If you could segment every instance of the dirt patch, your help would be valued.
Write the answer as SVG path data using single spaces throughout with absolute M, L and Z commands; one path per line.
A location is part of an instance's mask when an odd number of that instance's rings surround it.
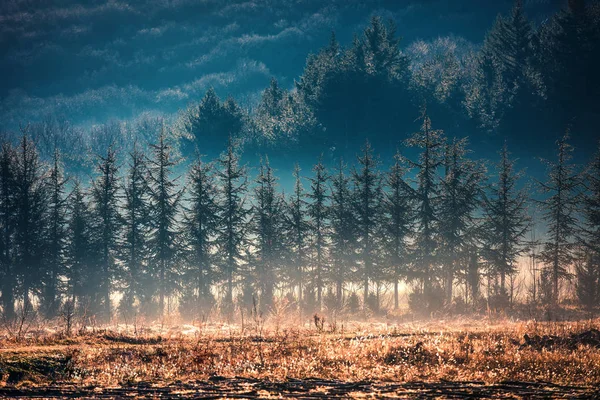
M 29 357 L 17 356 L 9 357 L 0 359 L 0 381 L 5 380 L 8 385 L 18 384 L 24 382 L 29 382 L 36 383 L 60 380 L 69 377 L 73 371 L 73 354 L 58 354 L 56 355 L 38 355 Z
M 129 336 L 120 334 L 112 333 L 107 333 L 103 335 L 103 339 L 110 342 L 138 345 L 152 345 L 161 343 L 165 340 L 161 336 L 153 337 L 141 337 Z
M 547 349 L 550 350 L 560 348 L 567 348 L 573 350 L 577 349 L 580 346 L 588 346 L 600 349 L 600 331 L 596 329 L 592 329 L 579 333 L 574 333 L 567 337 L 563 336 L 549 335 L 538 336 L 540 335 L 529 336 L 528 334 L 524 334 L 524 342 L 519 347 L 520 349 L 531 348 L 537 350 Z
M 9 387 L 0 388 L 0 398 L 28 397 L 65 398 L 85 397 L 90 398 L 128 397 L 151 398 L 244 398 L 251 399 L 272 397 L 304 399 L 346 398 L 370 396 L 381 398 L 417 398 L 421 399 L 440 398 L 495 398 L 520 397 L 532 399 L 553 398 L 587 399 L 599 396 L 600 390 L 588 387 L 564 386 L 541 382 L 522 382 L 508 381 L 493 385 L 486 385 L 481 382 L 414 382 L 399 384 L 381 383 L 366 381 L 354 382 L 314 379 L 290 379 L 278 382 L 246 378 L 228 378 L 216 376 L 206 381 L 183 383 L 162 387 L 155 387 L 145 381 L 134 386 L 115 388 L 63 386 L 51 386 L 31 388 Z

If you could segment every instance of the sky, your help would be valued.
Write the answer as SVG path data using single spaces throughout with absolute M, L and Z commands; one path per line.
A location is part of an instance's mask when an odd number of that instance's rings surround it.
M 512 0 L 421 0 L 253 0 L 142 0 L 138 1 L 2 0 L 0 9 L 0 129 L 14 130 L 21 124 L 42 119 L 47 115 L 64 115 L 75 124 L 87 126 L 115 119 L 130 119 L 144 112 L 172 115 L 189 104 L 200 100 L 208 88 L 213 87 L 222 98 L 231 95 L 245 107 L 252 108 L 272 77 L 277 78 L 281 85 L 290 88 L 302 72 L 307 55 L 326 45 L 333 30 L 343 45 L 350 44 L 353 35 L 362 31 L 373 14 L 396 21 L 403 48 L 418 39 L 427 40 L 450 35 L 461 38 L 478 46 L 499 12 L 511 9 Z M 539 24 L 564 2 L 549 0 L 529 0 L 524 2 L 529 17 Z

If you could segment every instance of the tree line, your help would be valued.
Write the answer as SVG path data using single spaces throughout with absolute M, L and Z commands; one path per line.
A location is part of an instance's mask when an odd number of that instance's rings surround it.
M 160 136 L 143 152 L 136 144 L 126 156 L 124 165 L 119 165 L 114 145 L 96 158 L 95 175 L 85 184 L 76 177 L 66 177 L 58 149 L 51 162 L 43 162 L 25 127 L 18 146 L 5 142 L 0 151 L 1 304 L 4 317 L 15 318 L 15 306 L 38 308 L 48 319 L 56 316 L 65 305 L 107 321 L 117 314 L 159 316 L 176 306 L 183 316 L 195 318 L 218 306 L 225 316 L 256 303 L 267 312 L 280 297 L 305 310 L 339 309 L 381 311 L 382 293 L 393 287 L 393 308 L 399 308 L 401 285 L 408 287 L 411 310 L 430 312 L 460 303 L 475 309 L 482 306 L 508 307 L 515 301 L 513 280 L 524 255 L 531 247 L 526 238 L 533 225 L 527 209 L 537 202 L 546 228 L 539 256 L 542 271 L 532 279 L 539 289 L 529 300 L 555 306 L 565 297 L 563 281 L 576 281 L 576 297 L 583 306 L 594 307 L 600 299 L 600 152 L 585 169 L 572 165 L 568 133 L 558 142 L 556 159 L 547 163 L 547 180 L 535 183 L 544 196 L 540 199 L 531 199 L 506 145 L 500 150 L 498 163 L 489 171 L 483 162 L 470 159 L 467 139 L 451 139 L 435 128 L 425 110 L 421 116 L 421 128 L 403 143 L 418 150 L 418 156 L 410 160 L 399 150 L 385 171 L 367 141 L 350 166 L 342 160 L 330 169 L 319 159 L 308 176 L 295 167 L 293 191 L 286 195 L 280 190 L 275 172 L 265 157 L 253 177 L 239 159 L 239 148 L 233 139 L 220 157 L 207 163 L 198 154 L 181 177 L 174 171 L 181 161 L 172 150 L 176 140 L 163 125 Z M 489 172 L 495 172 L 493 181 L 487 178 Z
M 393 308 L 399 308 L 401 295 L 408 284 L 410 307 L 430 311 L 461 302 L 477 309 L 482 301 L 505 308 L 516 299 L 517 261 L 532 256 L 531 301 L 558 305 L 566 281 L 576 282 L 574 296 L 589 308 L 599 301 L 599 157 L 584 169 L 573 166 L 568 136 L 559 141 L 557 159 L 548 163 L 547 180 L 534 183 L 544 195 L 532 197 L 506 146 L 500 150 L 496 180 L 489 182 L 483 162 L 469 158 L 468 142 L 431 127 L 431 118 L 450 131 L 473 136 L 486 132 L 512 137 L 565 128 L 584 135 L 596 129 L 599 82 L 594 67 L 600 53 L 600 8 L 597 3 L 572 0 L 566 8 L 536 27 L 528 20 L 519 0 L 507 16 L 499 16 L 479 49 L 464 44 L 459 39 L 443 38 L 402 48 L 394 25 L 377 18 L 345 48 L 332 35 L 329 45 L 309 57 L 293 91 L 282 88 L 274 78 L 254 109 L 246 110 L 230 97 L 222 101 L 212 89 L 169 123 L 146 116 L 133 123 L 111 122 L 84 130 L 71 125 L 66 116 L 53 116 L 22 128 L 22 133 L 3 143 L 0 158 L 0 290 L 3 315 L 12 319 L 16 308 L 35 305 L 50 318 L 66 305 L 107 320 L 118 312 L 158 315 L 176 306 L 186 316 L 196 317 L 217 305 L 226 314 L 256 301 L 267 310 L 275 298 L 289 296 L 289 302 L 308 310 L 342 308 L 379 310 L 388 287 L 393 293 Z M 266 157 L 253 177 L 239 159 L 242 151 L 264 153 L 283 145 L 317 154 L 334 145 L 342 150 L 334 169 L 319 160 L 309 175 L 296 168 L 294 191 L 284 196 Z M 398 152 L 386 171 L 370 145 L 363 145 L 365 136 L 391 138 L 406 130 L 425 103 L 428 111 L 420 116 L 420 130 L 403 143 L 421 154 L 413 160 Z M 531 209 L 540 207 L 544 236 L 532 241 Z M 197 156 L 198 149 L 209 155 L 208 162 Z
M 200 101 L 194 102 L 174 116 L 173 127 L 180 139 L 180 149 L 183 156 L 192 157 L 197 144 L 207 155 L 215 156 L 226 147 L 229 135 L 243 142 L 247 152 L 264 152 L 276 148 L 313 157 L 335 146 L 338 154 L 350 159 L 367 137 L 384 141 L 417 129 L 413 122 L 423 104 L 427 104 L 429 115 L 451 135 L 477 137 L 491 134 L 501 137 L 510 137 L 527 146 L 544 139 L 542 132 L 559 132 L 568 127 L 580 137 L 596 135 L 597 99 L 600 95 L 600 81 L 595 69 L 600 63 L 600 6 L 598 1 L 571 0 L 564 9 L 537 24 L 528 19 L 522 2 L 517 0 L 508 15 L 499 15 L 480 46 L 452 36 L 406 44 L 398 36 L 396 26 L 377 17 L 347 45 L 343 47 L 333 33 L 328 45 L 307 57 L 304 70 L 291 89 L 284 87 L 274 78 L 255 104 L 246 108 L 232 97 L 221 100 L 214 89 L 208 89 Z M 140 118 L 137 124 L 110 122 L 85 130 L 69 124 L 69 115 L 54 115 L 32 124 L 30 134 L 35 138 L 42 153 L 50 159 L 56 143 L 71 158 L 70 163 L 89 173 L 90 164 L 85 155 L 104 151 L 111 140 L 121 148 L 129 148 L 137 134 L 152 130 L 153 118 Z

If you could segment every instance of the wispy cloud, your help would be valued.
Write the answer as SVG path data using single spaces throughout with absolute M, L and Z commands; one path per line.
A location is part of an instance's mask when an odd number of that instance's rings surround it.
M 238 86 L 245 86 L 253 82 L 259 83 L 259 87 L 266 85 L 270 76 L 270 71 L 263 63 L 253 60 L 241 60 L 235 68 L 226 72 L 208 74 L 184 84 L 158 90 L 145 90 L 139 87 L 131 85 L 120 87 L 115 85 L 111 85 L 96 89 L 87 90 L 72 96 L 66 96 L 62 94 L 46 97 L 35 97 L 22 90 L 14 90 L 5 98 L 0 107 L 0 119 L 6 127 L 16 126 L 31 121 L 40 120 L 49 115 L 65 115 L 77 122 L 101 121 L 112 116 L 119 118 L 130 118 L 146 110 L 163 110 L 167 112 L 174 112 L 179 108 L 184 107 L 188 102 L 200 99 L 209 88 L 213 87 L 223 94 L 236 90 Z M 103 110 L 104 116 L 96 110 Z M 252 91 L 257 89 L 248 89 Z

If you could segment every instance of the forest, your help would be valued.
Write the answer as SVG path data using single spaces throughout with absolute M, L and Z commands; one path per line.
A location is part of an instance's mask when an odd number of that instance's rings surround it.
M 20 132 L 5 132 L 0 157 L 0 287 L 3 321 L 35 311 L 49 320 L 69 312 L 103 322 L 143 315 L 153 319 L 176 313 L 189 320 L 199 320 L 216 311 L 225 319 L 257 308 L 266 314 L 283 302 L 308 314 L 326 310 L 366 316 L 408 312 L 420 315 L 508 310 L 525 303 L 546 310 L 547 316 L 561 307 L 577 306 L 592 313 L 600 302 L 600 153 L 590 157 L 573 156 L 572 141 L 588 152 L 597 136 L 599 82 L 596 67 L 600 51 L 600 5 L 575 0 L 538 27 L 528 20 L 520 0 L 507 15 L 499 15 L 479 48 L 463 50 L 448 38 L 403 48 L 394 24 L 377 17 L 345 48 L 332 35 L 329 45 L 307 58 L 305 68 L 292 90 L 284 89 L 273 79 L 254 109 L 244 109 L 232 96 L 222 101 L 212 89 L 172 119 L 145 115 L 131 122 L 114 121 L 84 129 L 70 123 L 67 114 L 21 124 Z M 554 147 L 553 157 L 536 162 L 545 169 L 541 180 L 517 167 L 508 142 L 501 139 L 511 133 Z M 280 171 L 270 165 L 269 155 L 285 150 L 286 157 L 311 158 L 311 170 Z M 471 150 L 468 137 L 487 137 L 499 142 L 493 161 L 484 160 Z M 377 150 L 388 150 L 384 138 L 394 137 L 395 153 L 380 157 Z M 241 159 L 242 154 L 260 154 L 251 166 Z M 334 144 L 342 149 L 334 161 L 326 156 Z M 288 194 L 280 187 L 279 178 L 292 182 Z

